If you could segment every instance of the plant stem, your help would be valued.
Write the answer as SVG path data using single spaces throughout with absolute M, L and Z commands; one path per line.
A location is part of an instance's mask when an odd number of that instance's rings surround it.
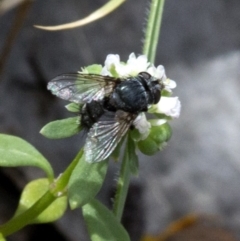
M 32 220 L 37 216 L 53 202 L 56 198 L 53 194 L 48 191 L 30 208 L 23 213 L 13 218 L 3 225 L 1 226 L 0 230 L 1 234 L 5 237 L 19 230 L 25 226 L 31 223 L 31 219 Z
M 0 227 L 0 233 L 5 237 L 19 230 L 27 225 L 31 223 L 31 221 L 41 213 L 54 201 L 59 197 L 58 193 L 65 193 L 68 182 L 72 172 L 75 167 L 80 159 L 83 153 L 83 151 L 81 150 L 62 175 L 53 183 L 52 188 L 45 193 L 40 199 L 27 210 L 23 213 L 11 219 L 6 223 Z
M 144 43 L 143 50 L 143 54 L 147 56 L 149 62 L 154 63 L 156 54 L 156 51 L 160 34 L 160 30 L 163 12 L 163 8 L 164 6 L 165 0 L 152 0 L 150 8 L 149 16 L 148 18 L 146 30 Z
M 150 62 L 154 63 L 157 45 L 159 37 L 160 31 L 160 27 L 162 18 L 163 8 L 165 0 L 152 0 L 148 21 L 145 38 L 143 49 L 143 54 L 145 54 Z M 129 164 L 130 162 L 130 157 L 132 157 L 131 153 L 134 152 L 135 154 L 135 149 L 130 147 L 130 135 L 128 135 L 125 151 L 121 167 L 120 174 L 119 178 L 118 178 L 116 194 L 114 199 L 113 212 L 118 220 L 121 221 L 122 216 L 126 199 L 129 186 L 130 179 L 131 173 Z
M 128 144 L 130 136 L 131 135 L 128 135 L 126 144 L 125 151 L 121 167 L 120 174 L 119 178 L 118 178 L 116 194 L 114 199 L 113 212 L 118 220 L 121 221 L 122 216 L 126 199 L 127 196 L 130 179 L 131 174 L 129 166 L 129 155 Z

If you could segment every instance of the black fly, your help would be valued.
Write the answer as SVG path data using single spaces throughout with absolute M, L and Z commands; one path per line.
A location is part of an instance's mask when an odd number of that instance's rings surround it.
M 93 74 L 76 73 L 74 74 L 64 74 L 55 78 L 48 83 L 48 89 L 55 95 L 63 99 L 80 104 L 84 104 L 81 111 L 81 124 L 89 129 L 84 149 L 85 157 L 86 161 L 91 163 L 101 161 L 105 159 L 110 155 L 122 138 L 127 132 L 134 122 L 140 112 L 147 112 L 149 105 L 158 103 L 161 96 L 161 91 L 164 86 L 161 79 L 156 79 L 146 72 L 140 72 L 136 77 L 118 78 Z M 110 118 L 106 119 L 102 118 L 109 113 L 111 113 Z

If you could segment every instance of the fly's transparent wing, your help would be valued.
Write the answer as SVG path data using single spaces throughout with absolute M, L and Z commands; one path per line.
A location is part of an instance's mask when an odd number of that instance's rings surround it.
M 74 73 L 72 74 L 65 74 L 58 76 L 49 82 L 47 88 L 55 95 L 62 99 L 77 103 L 87 103 L 93 100 L 97 101 L 101 100 L 106 96 L 110 95 L 117 83 L 118 79 L 113 77 L 92 74 Z
M 98 162 L 104 160 L 113 152 L 117 145 L 128 130 L 137 116 L 136 115 L 118 110 L 115 115 L 115 116 L 112 120 L 100 121 L 94 124 L 89 131 L 84 148 L 85 160 L 90 163 Z

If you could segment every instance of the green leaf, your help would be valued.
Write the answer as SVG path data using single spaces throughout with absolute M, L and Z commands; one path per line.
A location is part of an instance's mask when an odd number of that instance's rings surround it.
M 133 175 L 138 175 L 139 168 L 138 157 L 135 150 L 136 148 L 135 142 L 133 140 L 129 135 L 128 140 L 127 146 L 128 148 L 127 152 L 128 150 L 129 166 L 130 170 Z
M 52 168 L 48 161 L 44 158 L 44 156 L 40 153 L 30 144 L 24 140 L 18 137 L 12 136 L 10 135 L 0 134 L 0 166 L 7 167 L 28 166 L 34 166 L 42 169 L 47 174 L 48 178 L 53 179 L 54 176 Z
M 42 128 L 40 132 L 42 135 L 50 139 L 57 139 L 66 138 L 74 135 L 80 132 L 82 128 L 80 124 L 80 118 L 79 116 L 77 117 L 73 117 L 60 120 L 57 120 L 49 123 Z
M 106 175 L 108 165 L 108 161 L 107 160 L 95 163 L 89 163 L 85 161 L 84 157 L 82 157 L 73 171 L 69 181 L 69 190 L 68 188 L 69 194 L 69 198 L 70 206 L 73 210 L 74 209 L 85 204 L 91 199 L 96 196 L 102 185 Z
M 0 232 L 0 241 L 6 241 L 6 240 Z
M 103 67 L 101 67 L 103 66 L 98 64 L 94 64 L 89 66 L 88 66 L 83 69 L 83 72 L 86 72 L 90 74 L 100 74 Z
M 50 184 L 48 180 L 44 178 L 42 179 L 35 180 L 27 184 L 22 193 L 20 198 L 19 205 L 14 216 L 16 217 L 17 216 L 25 211 L 29 208 L 38 200 L 48 191 L 50 187 L 49 186 Z M 67 207 L 67 197 L 65 196 L 61 196 L 54 201 L 39 215 L 33 220 L 32 219 L 31 223 L 43 223 L 52 222 L 59 219 L 64 213 Z
M 82 105 L 75 103 L 71 103 L 65 106 L 65 108 L 70 112 L 76 113 L 80 113 L 80 111 L 82 107 Z
M 85 221 L 87 224 L 88 231 L 90 235 L 92 241 L 130 241 L 129 235 L 121 224 L 116 218 L 111 211 L 106 208 L 103 204 L 96 200 L 92 200 L 92 201 L 82 207 L 83 214 Z

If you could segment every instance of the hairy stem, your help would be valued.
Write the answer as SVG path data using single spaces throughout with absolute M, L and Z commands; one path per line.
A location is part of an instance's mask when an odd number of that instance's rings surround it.
M 129 144 L 128 146 L 130 135 L 128 135 L 126 145 L 123 159 L 120 172 L 120 175 L 118 179 L 115 197 L 114 199 L 113 212 L 118 220 L 121 221 L 122 216 L 124 208 L 127 195 L 129 186 L 130 178 L 131 174 L 129 164 L 129 149 L 128 151 Z
M 166 0 L 152 0 L 150 7 L 150 10 L 148 18 L 147 23 L 143 48 L 143 54 L 147 56 L 149 62 L 154 63 L 155 59 L 158 42 L 160 34 L 160 30 L 163 13 L 163 9 L 165 1 Z

